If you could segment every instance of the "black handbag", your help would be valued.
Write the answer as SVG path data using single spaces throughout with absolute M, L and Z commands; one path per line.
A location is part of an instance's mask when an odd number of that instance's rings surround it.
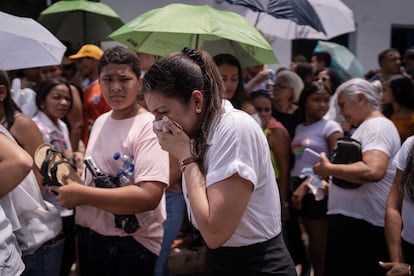
M 331 155 L 330 159 L 332 163 L 337 164 L 349 164 L 357 162 L 362 160 L 361 143 L 354 139 L 349 137 L 342 137 L 337 140 L 336 146 L 334 150 Z M 355 183 L 336 177 L 332 177 L 333 184 L 345 189 L 354 189 L 359 187 L 362 185 L 359 183 Z

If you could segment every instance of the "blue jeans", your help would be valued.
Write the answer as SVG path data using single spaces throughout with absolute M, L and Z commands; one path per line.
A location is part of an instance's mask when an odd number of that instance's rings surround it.
M 119 236 L 107 236 L 101 235 L 87 228 L 79 226 L 78 237 L 78 246 L 79 268 L 81 275 L 90 276 L 112 276 L 123 275 L 121 276 L 135 275 L 152 276 L 157 256 L 142 245 L 130 236 L 121 237 Z
M 168 265 L 168 257 L 170 253 L 171 246 L 177 235 L 181 227 L 183 220 L 186 208 L 184 198 L 182 193 L 166 191 L 166 201 L 167 219 L 163 222 L 164 230 L 164 234 L 160 253 L 155 266 L 154 276 L 164 276 L 171 275 Z
M 23 256 L 22 259 L 25 265 L 25 269 L 22 276 L 54 276 L 59 275 L 61 266 L 61 261 L 63 252 L 64 242 L 63 236 L 61 239 L 48 241 L 38 249 L 34 253 L 30 255 Z

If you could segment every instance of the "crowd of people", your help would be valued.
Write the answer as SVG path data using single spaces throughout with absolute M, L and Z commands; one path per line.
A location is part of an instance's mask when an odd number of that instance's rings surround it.
M 311 269 L 314 276 L 369 275 L 412 275 L 414 271 L 414 182 L 414 87 L 412 58 L 414 50 L 407 50 L 403 56 L 395 49 L 387 49 L 378 55 L 379 69 L 368 73 L 364 78 L 343 79 L 331 65 L 331 56 L 326 52 L 315 52 L 310 59 L 296 55 L 290 67 L 274 71 L 263 64 L 243 69 L 237 57 L 224 53 L 212 57 L 206 52 L 189 48 L 161 57 L 135 52 L 121 45 L 104 50 L 95 45 L 87 44 L 65 59 L 62 64 L 0 73 L 0 170 L 3 176 L 0 201 L 0 275 L 69 275 L 75 263 L 78 275 L 170 275 L 168 256 L 185 218 L 196 228 L 206 246 L 206 274 L 211 275 L 310 275 Z M 357 149 L 357 159 L 341 163 L 340 146 Z M 303 243 L 305 233 L 309 244 Z

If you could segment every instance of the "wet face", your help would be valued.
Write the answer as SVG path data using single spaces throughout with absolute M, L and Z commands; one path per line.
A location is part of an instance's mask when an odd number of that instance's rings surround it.
M 263 128 L 264 127 L 265 127 L 269 121 L 271 117 L 272 109 L 272 104 L 270 99 L 265 97 L 266 96 L 258 96 L 254 98 L 253 103 L 254 106 L 261 120 Z
M 129 66 L 125 64 L 114 64 L 110 63 L 102 68 L 99 78 L 101 90 L 106 101 L 112 109 L 115 116 L 118 114 L 127 114 L 130 110 L 132 111 L 136 109 L 137 105 L 137 96 L 141 88 L 141 83 L 139 79 Z
M 72 97 L 68 87 L 64 84 L 60 84 L 52 88 L 48 95 L 46 97 L 44 101 L 41 105 L 41 109 L 53 122 L 57 122 L 57 120 L 65 117 L 69 112 L 71 107 L 72 101 Z
M 329 100 L 330 96 L 327 90 L 321 89 L 310 95 L 309 96 L 306 100 L 305 107 L 306 113 L 305 111 L 306 120 L 311 123 L 314 122 L 318 121 L 323 118 L 327 112 L 329 108 Z
M 224 98 L 229 100 L 233 98 L 235 94 L 239 83 L 238 68 L 234 66 L 227 64 L 223 64 L 217 67 L 223 80 L 225 85 L 225 89 Z

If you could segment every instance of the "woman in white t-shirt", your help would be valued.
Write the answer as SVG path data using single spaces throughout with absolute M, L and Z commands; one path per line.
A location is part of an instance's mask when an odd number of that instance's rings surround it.
M 405 141 L 396 155 L 393 161 L 397 168 L 395 177 L 388 197 L 385 220 L 385 231 L 387 244 L 391 262 L 400 263 L 414 264 L 414 187 L 414 183 L 413 179 L 414 173 L 414 136 L 410 136 Z M 396 268 L 388 268 L 393 271 Z
M 362 161 L 349 164 L 332 164 L 325 154 L 321 153 L 321 161 L 314 166 L 314 171 L 323 177 L 331 176 L 355 183 L 363 183 L 358 188 L 350 189 L 345 189 L 335 185 L 330 185 L 328 203 L 328 221 L 327 266 L 327 275 L 384 275 L 384 270 L 378 265 L 378 261 L 387 258 L 387 253 L 384 235 L 384 221 L 386 201 L 395 172 L 395 167 L 391 162 L 400 147 L 400 140 L 398 132 L 393 123 L 383 115 L 379 109 L 380 103 L 380 94 L 374 85 L 363 79 L 356 78 L 348 81 L 339 86 L 337 90 L 339 106 L 342 114 L 347 121 L 356 128 L 351 137 L 362 144 Z
M 183 177 L 183 192 L 185 196 L 190 221 L 199 229 L 207 245 L 208 275 L 257 275 L 264 272 L 270 275 L 297 275 L 281 234 L 280 198 L 271 161 L 268 143 L 259 125 L 249 115 L 234 108 L 228 100 L 222 100 L 224 84 L 216 65 L 207 53 L 184 47 L 183 52 L 177 52 L 161 58 L 149 69 L 144 78 L 144 94 L 148 108 L 160 122 L 155 124 L 154 130 L 162 147 L 178 160 Z

